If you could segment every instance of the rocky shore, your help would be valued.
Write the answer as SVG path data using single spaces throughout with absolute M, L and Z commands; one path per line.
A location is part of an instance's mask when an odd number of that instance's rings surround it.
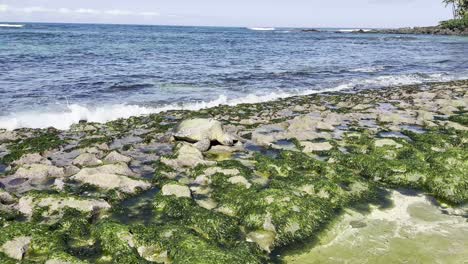
M 400 200 L 395 200 L 394 189 L 408 188 L 432 197 L 434 208 L 457 223 L 459 232 L 466 232 L 468 212 L 468 80 L 372 90 L 338 92 L 288 98 L 267 103 L 217 107 L 198 111 L 170 111 L 158 114 L 119 120 L 104 124 L 81 122 L 65 132 L 54 129 L 21 129 L 13 131 L 0 131 L 0 263 L 7 263 L 152 263 L 270 263 L 281 249 L 315 239 L 346 211 L 355 208 L 369 208 L 393 201 L 396 209 Z
M 445 35 L 464 36 L 468 36 L 468 27 L 463 30 L 457 29 L 452 29 L 444 28 L 440 26 L 432 26 L 430 27 L 414 27 L 391 29 L 370 30 L 368 31 L 356 31 L 359 33 L 369 33 L 392 34 L 416 34 L 437 35 Z

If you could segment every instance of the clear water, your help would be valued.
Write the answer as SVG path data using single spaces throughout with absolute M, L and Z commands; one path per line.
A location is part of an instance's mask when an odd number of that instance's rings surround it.
M 26 24 L 20 28 L 0 27 L 0 127 L 11 129 L 19 127 L 42 127 L 53 126 L 64 129 L 81 119 L 102 122 L 122 117 L 152 113 L 175 108 L 195 109 L 222 104 L 232 105 L 243 102 L 260 102 L 293 95 L 351 88 L 376 88 L 385 86 L 468 78 L 468 37 L 455 37 L 412 35 L 388 35 L 323 32 L 319 33 L 307 33 L 294 29 L 278 29 L 266 31 L 237 28 L 104 25 L 40 24 Z

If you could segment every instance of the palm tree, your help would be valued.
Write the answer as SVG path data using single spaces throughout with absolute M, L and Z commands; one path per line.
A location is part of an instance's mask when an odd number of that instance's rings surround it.
M 454 18 L 460 18 L 464 16 L 468 11 L 468 0 L 443 0 L 443 3 L 445 3 L 447 7 L 447 5 L 452 5 L 453 10 L 453 14 Z
M 455 18 L 457 17 L 458 1 L 456 0 L 443 0 L 443 4 L 444 2 L 446 6 L 451 5 L 452 5 L 453 15 L 454 19 Z

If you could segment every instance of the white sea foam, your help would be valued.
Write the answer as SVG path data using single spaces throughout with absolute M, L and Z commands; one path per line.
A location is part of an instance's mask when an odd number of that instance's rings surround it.
M 18 24 L 0 24 L 0 27 L 16 28 L 20 28 L 24 27 L 24 25 Z
M 267 94 L 249 94 L 242 97 L 234 98 L 229 98 L 225 95 L 221 95 L 214 100 L 183 104 L 171 104 L 153 107 L 123 104 L 104 105 L 97 107 L 92 107 L 76 104 L 69 105 L 66 110 L 52 112 L 48 111 L 38 112 L 26 112 L 14 113 L 7 116 L 0 116 L 0 128 L 11 130 L 24 127 L 31 128 L 41 128 L 54 127 L 58 129 L 67 129 L 73 124 L 77 123 L 81 120 L 103 123 L 121 118 L 127 118 L 133 116 L 139 116 L 162 112 L 170 110 L 198 110 L 223 105 L 227 105 L 232 106 L 247 103 L 260 103 L 298 95 L 307 95 L 326 92 L 332 92 L 355 88 L 378 87 L 384 87 L 400 85 L 417 84 L 427 82 L 442 81 L 446 81 L 466 78 L 466 76 L 452 76 L 441 74 L 422 75 L 420 74 L 405 74 L 407 75 L 389 76 L 380 76 L 373 78 L 364 80 L 360 79 L 351 80 L 347 82 L 327 89 L 313 90 L 289 91 L 272 91 Z
M 377 72 L 384 70 L 386 68 L 383 66 L 372 66 L 368 67 L 362 67 L 349 70 L 352 72 L 372 73 Z
M 252 28 L 248 28 L 248 29 L 256 31 L 273 31 L 276 29 L 273 27 L 250 27 Z

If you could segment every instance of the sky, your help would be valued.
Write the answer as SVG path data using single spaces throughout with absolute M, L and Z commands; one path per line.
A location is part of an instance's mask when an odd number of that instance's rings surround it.
M 451 9 L 444 6 L 441 0 L 229 0 L 81 0 L 0 0 L 0 21 L 7 22 L 51 22 L 84 23 L 136 24 L 173 25 L 264 27 L 347 27 L 351 28 L 425 26 L 437 24 L 439 21 L 449 19 L 451 15 Z

